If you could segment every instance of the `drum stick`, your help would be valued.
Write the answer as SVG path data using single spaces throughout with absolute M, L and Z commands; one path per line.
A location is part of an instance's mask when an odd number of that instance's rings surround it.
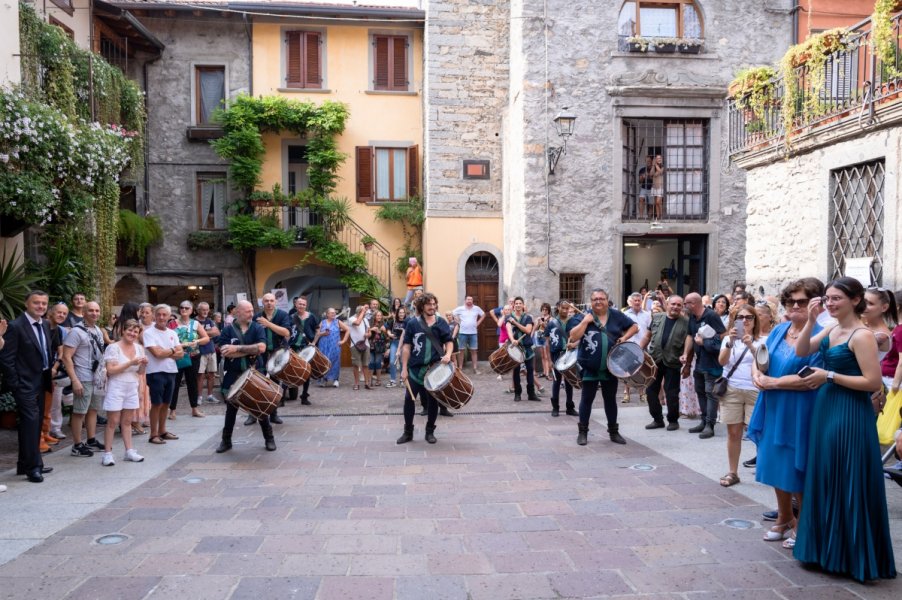
M 411 388 L 407 379 L 403 380 L 405 386 L 410 394 L 411 398 L 411 399 L 415 401 L 416 397 Z

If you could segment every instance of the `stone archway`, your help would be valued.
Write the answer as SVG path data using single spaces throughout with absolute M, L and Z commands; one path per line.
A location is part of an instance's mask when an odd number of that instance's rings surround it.
M 486 251 L 478 251 L 471 254 L 464 264 L 464 275 L 465 289 L 464 296 L 472 296 L 475 304 L 487 312 L 499 306 L 500 298 L 499 291 L 500 265 L 495 255 Z M 497 346 L 497 334 L 495 322 L 488 316 L 482 323 L 478 332 L 479 360 L 486 360 L 491 353 Z

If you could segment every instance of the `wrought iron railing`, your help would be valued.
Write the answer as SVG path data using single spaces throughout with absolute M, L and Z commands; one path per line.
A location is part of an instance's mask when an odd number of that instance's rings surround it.
M 828 56 L 823 67 L 823 85 L 816 89 L 812 82 L 821 78 L 814 77 L 810 65 L 804 64 L 794 68 L 790 88 L 795 91 L 790 105 L 793 109 L 788 134 L 790 138 L 806 127 L 815 127 L 857 112 L 860 118 L 872 121 L 877 105 L 896 97 L 902 90 L 902 38 L 900 34 L 900 14 L 891 19 L 893 55 L 891 60 L 883 62 L 875 54 L 871 45 L 873 33 L 870 19 L 864 21 L 850 31 L 845 43 Z M 772 80 L 773 88 L 768 99 L 753 110 L 749 105 L 748 96 L 728 99 L 729 139 L 730 156 L 759 147 L 765 147 L 776 141 L 785 140 L 787 133 L 783 113 L 783 102 L 786 95 L 787 83 L 781 75 Z

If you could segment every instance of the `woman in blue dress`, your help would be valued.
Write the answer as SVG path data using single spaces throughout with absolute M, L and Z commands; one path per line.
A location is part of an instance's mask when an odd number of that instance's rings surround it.
M 339 380 L 341 356 L 341 346 L 346 342 L 349 335 L 349 329 L 344 323 L 336 318 L 336 310 L 331 307 L 327 309 L 326 317 L 322 320 L 314 342 L 319 348 L 331 361 L 331 367 L 319 385 L 323 387 L 330 384 L 335 387 L 339 387 Z
M 783 541 L 788 549 L 794 542 L 792 535 L 795 524 L 792 508 L 792 496 L 803 493 L 807 460 L 810 416 L 816 393 L 808 388 L 806 383 L 796 373 L 805 366 L 821 366 L 819 354 L 802 357 L 797 356 L 795 349 L 807 320 L 807 306 L 812 298 L 821 298 L 824 289 L 821 281 L 808 277 L 789 284 L 780 295 L 789 320 L 775 327 L 767 338 L 766 345 L 769 352 L 769 365 L 766 375 L 753 366 L 753 379 L 760 392 L 748 426 L 748 436 L 758 447 L 756 470 L 756 481 L 774 488 L 778 513 L 775 525 L 768 530 L 762 538 L 766 541 Z
M 819 565 L 824 571 L 850 576 L 860 582 L 881 578 L 894 578 L 896 573 L 888 520 L 882 464 L 871 394 L 881 390 L 882 382 L 875 334 L 863 325 L 860 317 L 866 306 L 863 287 L 856 279 L 843 277 L 828 284 L 826 295 L 826 310 L 838 321 L 836 326 L 812 337 L 813 325 L 822 309 L 819 302 L 813 300 L 808 307 L 808 319 L 795 350 L 800 355 L 817 352 L 823 356 L 825 369 L 816 369 L 804 379 L 810 388 L 818 390 L 811 421 L 812 438 L 809 445 L 808 469 L 794 555 L 801 562 Z

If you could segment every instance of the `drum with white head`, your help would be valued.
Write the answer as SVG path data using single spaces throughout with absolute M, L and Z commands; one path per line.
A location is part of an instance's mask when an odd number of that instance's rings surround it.
M 315 379 L 319 379 L 325 376 L 331 368 L 331 360 L 315 346 L 309 345 L 300 351 L 299 356 L 311 366 L 311 377 Z
M 284 384 L 289 387 L 297 388 L 302 386 L 309 378 L 311 374 L 311 366 L 299 354 L 285 348 L 277 350 L 273 353 L 267 362 L 266 367 L 267 373 L 274 379 Z
M 437 362 L 428 369 L 424 377 L 424 384 L 427 391 L 440 403 L 450 409 L 458 410 L 468 403 L 474 393 L 474 386 L 467 376 L 451 363 L 445 364 L 441 362 Z
M 641 348 L 636 342 L 624 342 L 614 347 L 607 356 L 607 368 L 610 373 L 622 381 L 626 386 L 639 389 L 644 389 L 653 382 L 657 372 L 657 368 L 652 357 Z
M 555 361 L 554 366 L 555 370 L 559 372 L 566 382 L 570 383 L 573 388 L 581 389 L 581 369 L 577 361 L 578 353 L 577 349 L 569 349 Z

